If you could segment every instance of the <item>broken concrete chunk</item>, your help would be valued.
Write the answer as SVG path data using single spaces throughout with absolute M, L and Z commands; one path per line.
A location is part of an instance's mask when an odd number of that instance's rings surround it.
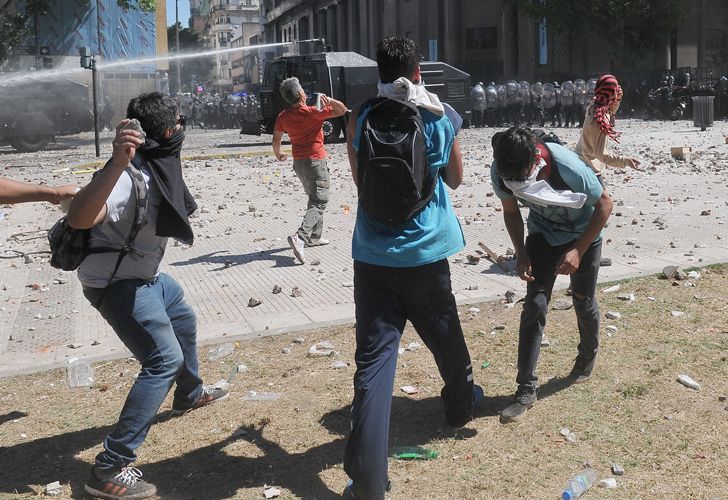
M 622 317 L 621 313 L 613 311 L 609 311 L 608 313 L 607 311 L 606 317 L 609 319 L 619 319 Z
M 617 482 L 615 478 L 611 477 L 612 478 L 607 478 L 599 480 L 598 485 L 598 487 L 609 489 L 612 489 L 617 487 Z
M 552 307 L 552 310 L 567 310 L 572 308 L 573 306 L 572 302 L 569 301 L 564 299 L 557 299 L 554 303 Z
M 417 394 L 419 392 L 417 388 L 413 386 L 409 385 L 401 387 L 401 391 L 404 392 L 409 395 Z
M 611 470 L 614 475 L 617 476 L 623 476 L 625 471 L 624 472 L 624 468 L 621 465 L 614 463 L 611 466 Z
M 248 307 L 255 307 L 260 305 L 261 303 L 262 305 L 262 300 L 260 299 L 255 298 L 251 297 L 249 300 L 248 305 Z
M 308 357 L 329 357 L 333 356 L 338 355 L 338 352 L 334 350 L 334 346 L 328 341 L 322 341 L 310 347 L 308 353 Z
M 45 487 L 45 495 L 52 496 L 57 496 L 61 494 L 62 492 L 62 487 L 59 482 L 60 481 L 55 481 L 51 483 L 48 483 Z
M 621 294 L 617 296 L 618 299 L 624 301 L 635 301 L 635 297 L 634 294 L 630 294 L 632 293 L 628 294 Z
M 278 294 L 282 292 L 282 287 L 276 284 L 273 288 L 272 291 L 273 294 Z
M 680 311 L 675 310 L 671 311 L 671 316 L 674 317 L 680 317 L 684 316 L 685 313 L 681 311 Z
M 293 287 L 290 296 L 295 298 L 302 297 L 302 291 L 297 287 Z
M 615 285 L 608 287 L 602 290 L 603 293 L 610 293 L 615 292 L 620 290 L 620 286 L 619 284 L 615 284 Z
M 467 260 L 469 264 L 476 265 L 479 263 L 481 257 L 469 254 L 467 256 Z

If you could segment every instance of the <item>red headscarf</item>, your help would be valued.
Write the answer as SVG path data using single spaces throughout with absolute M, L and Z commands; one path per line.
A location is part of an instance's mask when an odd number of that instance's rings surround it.
M 614 76 L 606 74 L 600 77 L 596 84 L 593 102 L 594 116 L 601 131 L 603 133 L 619 144 L 618 138 L 621 134 L 615 131 L 613 124 L 608 116 L 611 107 L 614 102 L 618 100 L 619 95 L 619 85 L 617 80 Z

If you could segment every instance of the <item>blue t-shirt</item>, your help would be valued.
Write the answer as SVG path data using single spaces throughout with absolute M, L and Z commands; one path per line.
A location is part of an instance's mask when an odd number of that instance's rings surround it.
M 462 230 L 453 210 L 442 178 L 439 176 L 432 198 L 426 206 L 401 229 L 394 229 L 371 218 L 359 207 L 352 240 L 352 255 L 354 260 L 376 265 L 392 267 L 412 267 L 424 265 L 439 261 L 452 255 L 464 248 L 465 242 Z M 420 112 L 423 119 L 428 162 L 433 176 L 439 169 L 447 166 L 455 137 L 453 125 L 447 117 L 440 117 L 420 107 Z M 358 117 L 356 132 L 352 142 L 354 149 L 358 150 L 362 124 L 368 111 L 366 108 Z
M 551 246 L 559 246 L 578 239 L 584 232 L 594 211 L 594 206 L 602 195 L 603 189 L 595 173 L 570 149 L 555 143 L 546 143 L 547 147 L 562 179 L 574 193 L 583 193 L 587 195 L 587 199 L 583 207 L 579 209 L 554 206 L 542 206 L 520 198 L 520 202 L 529 208 L 529 214 L 527 220 L 528 234 L 542 233 Z M 491 163 L 491 179 L 494 191 L 500 199 L 511 199 L 515 196 L 505 186 L 502 180 L 497 177 L 496 163 Z M 595 241 L 601 238 L 600 234 Z

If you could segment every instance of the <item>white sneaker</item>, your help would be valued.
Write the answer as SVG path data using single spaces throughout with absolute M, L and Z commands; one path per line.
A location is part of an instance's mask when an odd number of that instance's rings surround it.
M 288 242 L 292 249 L 296 258 L 298 259 L 301 264 L 305 263 L 305 257 L 304 250 L 305 244 L 304 240 L 299 237 L 297 233 L 293 235 L 288 237 Z
M 328 245 L 330 243 L 328 239 L 322 238 L 321 238 L 317 240 L 313 240 L 305 245 L 308 247 L 311 247 Z

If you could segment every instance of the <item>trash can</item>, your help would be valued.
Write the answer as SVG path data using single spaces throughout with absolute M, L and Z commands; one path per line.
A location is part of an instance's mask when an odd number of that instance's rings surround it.
M 709 95 L 711 96 L 696 96 L 692 97 L 693 105 L 693 114 L 694 126 L 701 128 L 702 131 L 705 131 L 707 127 L 713 126 L 714 118 L 714 100 L 715 96 Z

